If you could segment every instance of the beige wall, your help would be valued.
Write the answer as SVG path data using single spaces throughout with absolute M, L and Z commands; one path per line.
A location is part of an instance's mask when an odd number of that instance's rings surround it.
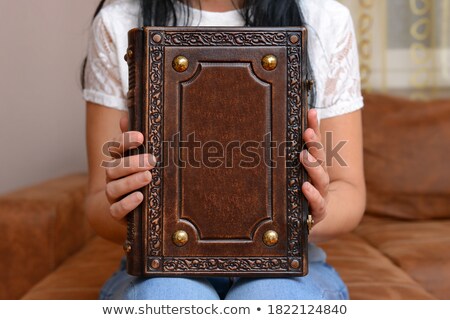
M 0 143 L 1 147 L 0 172 L 0 194 L 24 186 L 68 173 L 86 171 L 85 136 L 85 108 L 79 83 L 79 70 L 86 48 L 90 18 L 99 0 L 46 0 L 42 1 L 26 0 L 1 0 L 0 5 L 0 38 L 1 42 L 0 59 Z

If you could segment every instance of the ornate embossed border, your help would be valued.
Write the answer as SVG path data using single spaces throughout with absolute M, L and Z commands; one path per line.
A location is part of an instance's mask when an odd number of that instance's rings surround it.
M 299 162 L 299 154 L 301 150 L 301 114 L 302 110 L 301 87 L 300 48 L 297 46 L 289 46 L 287 50 L 288 64 L 287 68 L 288 78 L 287 95 L 288 99 L 287 106 L 287 135 L 286 140 L 291 142 L 287 145 L 286 158 L 288 164 L 287 169 L 287 193 L 288 245 L 288 256 L 292 257 L 301 255 L 300 237 L 299 231 L 302 225 L 301 220 L 302 205 L 301 200 L 301 174 Z
M 224 257 L 222 258 L 207 259 L 201 258 L 165 258 L 163 266 L 164 271 L 210 271 L 271 271 L 278 270 L 283 271 L 288 270 L 288 258 L 228 258 Z
M 200 273 L 231 271 L 235 272 L 266 271 L 303 271 L 303 264 L 301 236 L 299 230 L 305 227 L 302 217 L 301 170 L 298 159 L 298 155 L 301 149 L 302 109 L 302 72 L 301 68 L 302 50 L 302 34 L 285 32 L 251 32 L 247 33 L 223 31 L 197 32 L 186 31 L 180 32 L 164 31 L 148 31 L 147 38 L 150 59 L 149 64 L 148 81 L 150 86 L 149 97 L 148 150 L 155 155 L 158 163 L 162 163 L 163 118 L 164 46 L 287 46 L 287 141 L 293 141 L 286 149 L 287 173 L 287 202 L 288 248 L 287 257 L 275 257 L 255 258 L 247 257 L 225 258 L 216 258 L 210 257 L 200 258 L 185 257 L 179 258 L 162 256 L 162 193 L 163 187 L 162 168 L 156 168 L 152 170 L 153 178 L 148 189 L 148 205 L 147 228 L 152 231 L 148 241 L 147 253 L 148 255 L 146 273 L 165 271 L 170 272 L 202 272 Z
M 247 33 L 223 31 L 221 32 L 215 31 L 209 32 L 165 32 L 163 38 L 163 44 L 167 46 L 245 46 L 282 46 L 286 45 L 287 39 L 285 32 L 257 32 Z
M 150 62 L 149 79 L 149 97 L 148 140 L 148 151 L 155 156 L 157 163 L 162 163 L 162 148 L 163 130 L 162 126 L 163 112 L 164 56 L 163 46 L 150 46 L 149 51 Z M 163 255 L 161 250 L 162 244 L 161 234 L 162 226 L 162 192 L 163 188 L 162 169 L 157 166 L 151 170 L 152 176 L 152 180 L 149 185 L 148 190 L 148 230 L 150 230 L 148 241 L 148 255 L 158 257 Z

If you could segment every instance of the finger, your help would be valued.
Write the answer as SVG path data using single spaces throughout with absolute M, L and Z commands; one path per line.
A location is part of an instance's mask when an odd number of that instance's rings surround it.
M 308 148 L 308 152 L 312 154 L 312 155 L 326 171 L 327 170 L 326 165 L 325 158 L 326 160 L 326 155 L 324 147 L 321 141 L 319 136 L 317 135 L 313 129 L 309 128 L 303 133 L 303 137 L 306 147 Z
M 310 212 L 314 219 L 314 222 L 317 223 L 324 219 L 326 214 L 326 204 L 325 200 L 316 188 L 309 182 L 305 182 L 302 186 L 302 191 L 308 201 L 310 209 Z
M 140 155 L 135 155 L 118 159 L 118 163 L 116 163 L 114 167 L 110 167 L 106 168 L 106 174 L 107 182 L 113 180 L 139 172 L 152 169 L 156 163 L 154 156 L 150 154 L 138 154 Z
M 307 115 L 308 119 L 308 127 L 312 129 L 316 134 L 319 138 L 319 140 L 321 140 L 321 136 L 319 123 L 317 115 L 317 110 L 313 109 L 312 109 L 310 110 L 309 110 Z
M 120 128 L 122 132 L 123 133 L 127 131 L 128 131 L 128 125 L 129 119 L 127 115 L 126 115 L 121 118 L 119 123 L 120 127 Z
M 125 218 L 125 216 L 133 210 L 141 203 L 143 199 L 143 195 L 141 192 L 137 191 L 125 197 L 121 200 L 112 204 L 110 207 L 110 213 L 113 218 L 119 221 L 120 221 Z
M 144 138 L 141 132 L 135 131 L 128 131 L 113 138 L 113 140 L 108 142 L 108 146 L 109 156 L 115 158 L 121 158 L 126 150 L 134 149 L 140 146 L 144 142 Z
M 313 156 L 305 150 L 303 150 L 300 155 L 300 159 L 306 170 L 311 180 L 311 182 L 324 198 L 328 193 L 329 179 L 329 175 Z
M 105 190 L 108 200 L 112 203 L 116 201 L 121 197 L 131 192 L 141 188 L 149 184 L 151 180 L 152 176 L 150 171 L 146 170 L 146 171 L 134 173 L 121 179 L 115 180 L 110 181 L 106 186 L 106 190 Z

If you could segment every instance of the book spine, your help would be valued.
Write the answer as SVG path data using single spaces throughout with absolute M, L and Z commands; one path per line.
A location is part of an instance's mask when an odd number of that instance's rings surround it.
M 302 34 L 302 38 L 301 53 L 303 62 L 302 65 L 302 93 L 303 91 L 302 100 L 302 113 L 301 117 L 302 127 L 301 132 L 303 133 L 308 127 L 307 115 L 309 110 L 309 98 L 311 87 L 313 84 L 311 77 L 313 76 L 309 74 L 308 62 L 309 58 L 307 50 L 308 42 L 308 30 L 304 27 Z M 309 273 L 308 241 L 309 232 L 308 225 L 308 217 L 310 213 L 308 201 L 302 192 L 301 203 L 302 209 L 302 219 L 303 231 L 301 237 L 302 249 L 304 254 L 303 265 L 303 275 L 307 275 Z M 310 181 L 310 178 L 305 168 L 301 165 L 301 181 Z M 303 147 L 306 148 L 305 142 L 302 138 Z
M 125 59 L 127 61 L 129 74 L 129 90 L 127 96 L 127 102 L 129 114 L 129 130 L 142 132 L 145 136 L 143 125 L 142 127 L 145 106 L 143 105 L 144 101 L 143 97 L 145 90 L 143 87 L 144 65 L 145 54 L 144 45 L 144 30 L 141 28 L 130 30 L 128 34 L 128 46 Z M 138 276 L 143 274 L 144 258 L 142 236 L 143 202 L 138 207 L 128 214 L 127 219 L 127 238 L 124 244 L 124 249 L 127 256 L 127 273 Z M 128 156 L 140 154 L 145 152 L 145 138 L 144 144 L 138 148 L 129 150 L 126 154 Z M 145 196 L 145 188 L 140 190 Z

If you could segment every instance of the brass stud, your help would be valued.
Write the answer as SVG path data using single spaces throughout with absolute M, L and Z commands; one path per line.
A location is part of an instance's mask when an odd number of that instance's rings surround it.
M 160 265 L 160 261 L 157 259 L 153 259 L 151 263 L 151 267 L 154 269 L 159 269 Z
M 296 35 L 291 35 L 289 40 L 290 40 L 291 43 L 294 44 L 298 43 L 299 39 L 300 38 Z
M 300 265 L 299 261 L 296 259 L 295 259 L 291 261 L 291 264 L 290 264 L 293 269 L 298 269 Z
M 310 79 L 309 79 L 307 80 L 306 81 L 306 88 L 309 93 L 313 88 L 315 84 L 314 80 Z
M 173 67 L 177 72 L 183 72 L 188 68 L 189 64 L 188 59 L 185 57 L 181 55 L 174 58 L 172 65 Z
M 308 231 L 310 231 L 312 228 L 314 224 L 314 220 L 312 216 L 313 215 L 308 215 L 307 222 L 308 227 Z
M 154 34 L 152 38 L 154 42 L 158 43 L 161 42 L 162 38 L 160 34 Z
M 123 250 L 127 253 L 131 252 L 132 248 L 131 243 L 129 241 L 125 241 L 123 245 Z
M 273 246 L 278 243 L 278 233 L 272 230 L 269 230 L 265 232 L 263 236 L 263 242 L 268 246 Z
M 188 235 L 185 231 L 181 230 L 177 230 L 173 235 L 172 238 L 173 243 L 178 246 L 184 246 L 188 241 Z
M 127 60 L 130 59 L 130 61 L 133 57 L 133 53 L 134 54 L 132 50 L 130 49 L 128 49 L 127 52 Z
M 277 59 L 274 55 L 270 54 L 268 54 L 263 57 L 261 62 L 264 69 L 268 71 L 270 71 L 274 70 L 277 66 Z

